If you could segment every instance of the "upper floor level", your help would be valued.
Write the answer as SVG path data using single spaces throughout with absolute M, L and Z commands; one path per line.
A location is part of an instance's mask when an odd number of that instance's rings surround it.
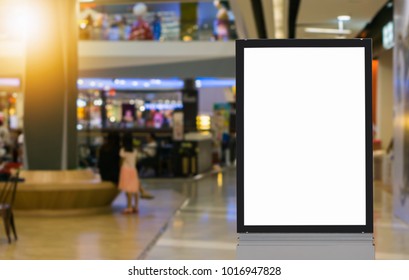
M 77 17 L 78 51 L 78 66 L 81 77 L 178 77 L 182 78 L 199 76 L 234 77 L 234 41 L 237 37 L 235 19 L 236 19 L 228 1 L 205 1 L 147 1 L 143 3 L 138 3 L 126 1 L 80 1 Z M 31 13 L 26 0 L 0 1 L 0 63 L 8 66 L 0 68 L 0 76 L 23 76 L 26 49 L 31 47 L 25 44 L 25 33 L 28 29 L 23 27 L 30 25 Z
M 211 1 L 207 0 L 193 1 L 147 1 L 143 2 L 125 1 L 91 1 L 79 0 L 77 15 L 78 36 L 79 40 L 140 41 L 225 41 L 237 39 L 235 17 L 228 1 Z M 15 1 L 0 1 L 0 40 L 21 40 L 24 36 L 24 26 L 34 18 L 32 8 L 21 0 Z

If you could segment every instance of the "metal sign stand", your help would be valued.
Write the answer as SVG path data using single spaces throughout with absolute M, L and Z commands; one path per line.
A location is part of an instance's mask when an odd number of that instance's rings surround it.
M 244 260 L 268 259 L 271 260 L 295 260 L 299 259 L 306 260 L 368 260 L 375 259 L 375 253 L 373 241 L 373 234 L 296 234 L 292 233 L 264 234 L 253 234 L 239 234 L 237 250 L 237 259 Z

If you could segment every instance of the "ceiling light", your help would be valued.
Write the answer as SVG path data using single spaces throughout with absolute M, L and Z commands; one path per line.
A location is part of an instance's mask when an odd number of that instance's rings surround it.
M 309 27 L 311 28 L 305 28 L 305 32 L 310 33 L 315 33 L 332 34 L 347 35 L 351 34 L 351 30 L 342 30 L 338 29 L 320 28 L 315 28 Z
M 341 15 L 336 18 L 340 21 L 348 21 L 352 18 L 348 15 Z
M 273 2 L 273 10 L 274 16 L 273 14 L 274 22 L 275 34 L 275 38 L 286 38 L 286 31 L 287 33 L 285 22 L 286 18 L 285 16 L 286 14 L 285 9 L 286 5 L 287 7 L 286 0 L 272 0 Z

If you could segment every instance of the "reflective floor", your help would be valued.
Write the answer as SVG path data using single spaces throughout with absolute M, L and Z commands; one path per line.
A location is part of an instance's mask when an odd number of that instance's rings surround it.
M 375 224 L 374 233 L 375 243 L 376 259 L 409 259 L 409 224 L 405 223 L 393 215 L 393 203 L 391 187 L 389 186 L 385 186 L 378 182 L 374 182 L 374 226 Z
M 234 259 L 236 242 L 235 181 L 235 169 L 231 169 L 200 181 L 183 184 L 183 193 L 191 197 L 178 212 L 172 220 L 167 229 L 154 246 L 143 258 L 148 259 Z M 378 182 L 374 182 L 374 203 L 375 241 L 376 259 L 409 259 L 409 225 L 394 217 L 392 213 L 392 195 L 390 186 L 385 186 Z
M 157 196 L 154 201 L 141 200 L 140 215 L 124 215 L 120 213 L 126 204 L 125 195 L 121 194 L 115 201 L 111 210 L 97 214 L 74 214 L 63 212 L 42 214 L 15 212 L 15 219 L 18 237 L 18 241 L 8 244 L 5 235 L 2 222 L 0 226 L 0 259 L 18 259 L 22 260 L 39 259 L 49 259 L 53 260 L 68 259 L 89 259 L 93 260 L 114 259 L 136 259 L 155 242 L 175 212 L 185 202 L 185 197 L 171 190 L 157 190 L 152 192 Z
M 116 200 L 111 211 L 94 215 L 73 216 L 69 215 L 55 216 L 40 216 L 17 213 L 16 220 L 19 240 L 9 245 L 6 241 L 3 228 L 0 228 L 0 259 L 235 259 L 236 235 L 236 189 L 235 168 L 226 170 L 197 180 L 191 179 L 152 179 L 143 181 L 145 185 L 157 197 L 151 201 L 141 200 L 141 215 L 124 215 L 120 213 L 125 204 L 125 200 L 123 194 Z M 392 197 L 390 188 L 375 182 L 375 194 L 374 203 L 376 259 L 409 259 L 409 225 L 392 216 Z
M 236 185 L 236 174 L 234 169 L 230 169 L 225 172 L 221 172 L 197 181 L 188 182 L 182 183 L 181 192 L 189 198 L 169 224 L 168 228 L 158 240 L 154 247 L 141 258 L 149 259 L 235 259 L 235 251 L 237 242 L 236 225 L 236 197 L 235 193 Z

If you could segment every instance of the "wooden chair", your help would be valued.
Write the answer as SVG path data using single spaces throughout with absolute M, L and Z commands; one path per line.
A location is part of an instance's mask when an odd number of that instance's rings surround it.
M 17 185 L 19 181 L 19 170 L 16 171 L 11 173 L 9 178 L 1 183 L 3 183 L 2 189 L 1 187 L 0 192 L 0 214 L 2 218 L 9 244 L 10 242 L 11 244 L 10 229 L 14 232 L 13 233 L 15 240 L 17 240 L 17 236 L 16 229 L 14 221 L 14 217 L 12 209 L 16 193 Z

